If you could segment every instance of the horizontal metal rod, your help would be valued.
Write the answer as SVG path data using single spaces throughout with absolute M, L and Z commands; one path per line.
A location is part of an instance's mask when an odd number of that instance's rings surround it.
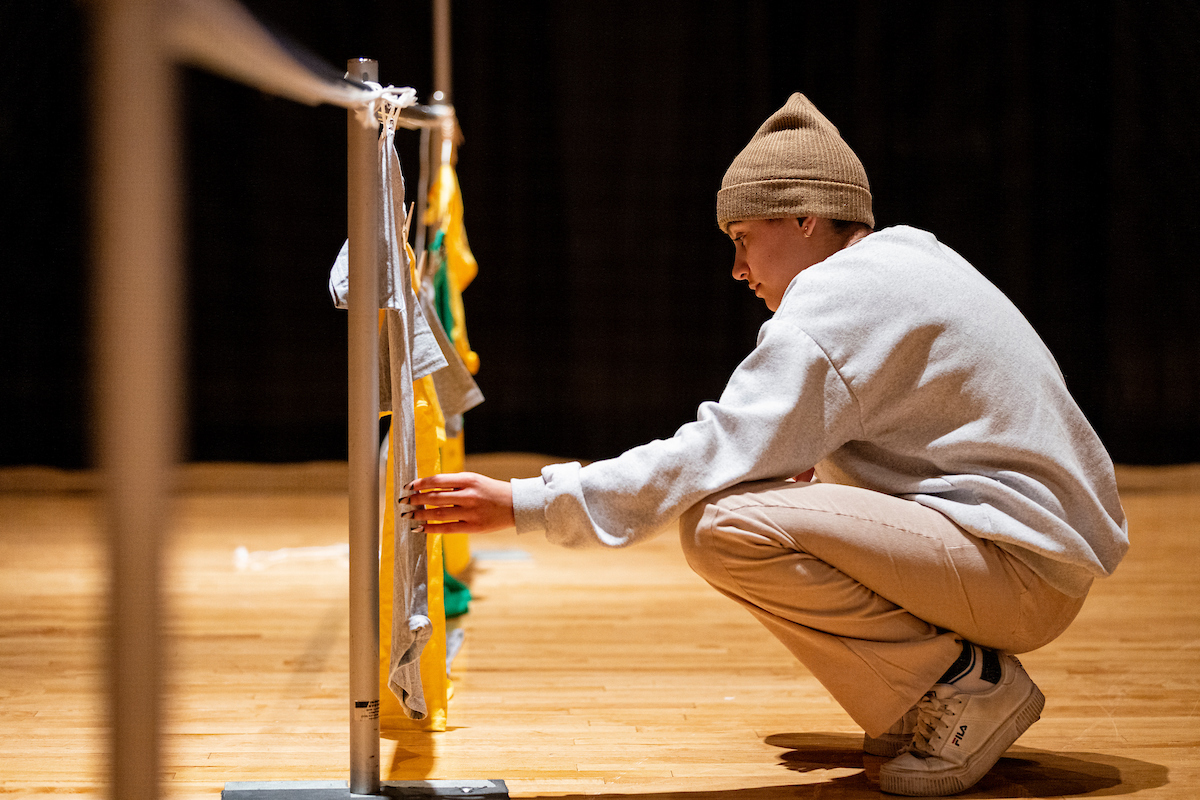
M 443 104 L 434 104 L 432 105 L 414 105 L 401 109 L 398 122 L 401 126 L 412 129 L 427 128 L 440 128 L 446 121 L 455 118 L 454 106 Z

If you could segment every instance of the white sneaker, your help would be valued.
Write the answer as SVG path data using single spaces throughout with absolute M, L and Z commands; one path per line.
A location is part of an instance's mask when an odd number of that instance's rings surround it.
M 896 757 L 911 743 L 916 729 L 917 713 L 917 706 L 910 709 L 880 737 L 872 737 L 864 733 L 863 744 L 863 751 L 870 755 L 891 759 Z
M 995 686 L 982 691 L 968 693 L 951 684 L 937 684 L 918 704 L 918 719 L 912 742 L 904 753 L 880 766 L 880 788 L 887 793 L 915 796 L 941 796 L 964 791 L 981 779 L 1025 730 L 1038 720 L 1044 705 L 1044 697 L 1014 656 L 1000 655 L 1001 677 Z

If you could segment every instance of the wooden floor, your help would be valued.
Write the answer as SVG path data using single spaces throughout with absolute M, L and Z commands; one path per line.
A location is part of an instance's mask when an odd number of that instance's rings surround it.
M 861 732 L 799 665 L 742 610 L 713 592 L 688 570 L 673 536 L 622 552 L 566 551 L 510 532 L 475 538 L 474 601 L 466 626 L 466 647 L 454 664 L 455 693 L 445 734 L 408 734 L 382 742 L 383 778 L 503 778 L 514 797 L 640 797 L 687 800 L 879 797 L 871 778 L 878 765 L 860 753 Z M 196 475 L 180 498 L 170 566 L 170 670 L 164 792 L 170 798 L 216 798 L 225 781 L 343 779 L 348 776 L 346 567 L 335 552 L 308 551 L 259 570 L 237 568 L 235 553 L 336 545 L 345 540 L 347 500 L 336 479 L 245 469 Z M 1115 577 L 1097 585 L 1077 622 L 1059 641 L 1022 659 L 1049 699 L 1043 717 L 969 796 L 1046 798 L 1136 795 L 1140 798 L 1200 798 L 1200 486 L 1195 471 L 1132 471 L 1122 480 L 1134 547 Z M 105 558 L 95 525 L 96 498 L 71 481 L 48 493 L 39 475 L 0 475 L 0 576 L 0 796 L 103 797 L 105 737 L 100 676 Z M 481 460 L 475 464 L 504 475 L 523 471 L 509 462 Z M 220 475 L 236 475 L 237 492 Z

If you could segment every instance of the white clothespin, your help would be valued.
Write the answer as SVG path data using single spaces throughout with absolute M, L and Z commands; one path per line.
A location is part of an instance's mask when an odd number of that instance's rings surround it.
M 424 272 L 425 268 L 427 252 L 424 249 L 419 255 L 415 272 L 418 289 L 424 285 L 425 276 Z
M 384 125 L 394 132 L 397 128 L 401 107 L 398 103 L 392 101 L 392 99 L 385 96 L 381 98 L 381 111 L 382 121 Z
M 415 202 L 411 203 L 403 225 L 402 240 L 407 242 L 409 237 L 409 232 L 411 228 L 411 224 L 415 209 Z

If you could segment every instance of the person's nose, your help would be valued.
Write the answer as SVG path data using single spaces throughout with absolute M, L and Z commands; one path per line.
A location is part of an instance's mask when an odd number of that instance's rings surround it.
M 732 277 L 737 280 L 748 280 L 749 271 L 748 266 L 745 260 L 742 256 L 740 252 L 736 252 L 732 272 Z

